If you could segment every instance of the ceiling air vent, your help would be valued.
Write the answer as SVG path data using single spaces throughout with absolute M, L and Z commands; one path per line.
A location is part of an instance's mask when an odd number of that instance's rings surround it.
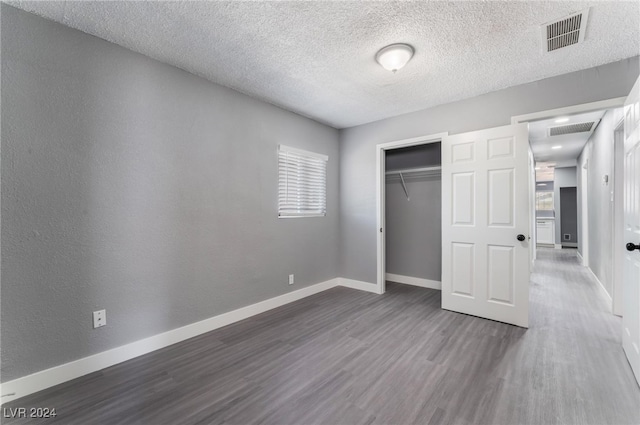
M 590 132 L 596 122 L 586 122 L 584 123 L 579 123 L 566 125 L 562 126 L 552 127 L 549 128 L 549 136 L 557 136 L 577 133 Z
M 547 52 L 549 52 L 575 44 L 582 42 L 584 39 L 589 10 L 588 8 L 580 12 L 572 14 L 565 18 L 544 24 L 541 28 L 542 32 L 543 42 Z

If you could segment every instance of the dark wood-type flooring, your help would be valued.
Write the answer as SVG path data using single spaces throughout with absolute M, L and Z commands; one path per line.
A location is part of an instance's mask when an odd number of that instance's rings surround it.
M 574 250 L 541 250 L 531 282 L 530 330 L 441 310 L 439 291 L 390 283 L 384 296 L 343 288 L 336 288 L 175 345 L 6 404 L 3 408 L 30 407 L 55 407 L 58 415 L 55 419 L 3 420 L 9 424 L 250 424 L 640 424 L 640 391 L 621 348 L 621 318 L 613 316 L 601 290 L 577 261 Z

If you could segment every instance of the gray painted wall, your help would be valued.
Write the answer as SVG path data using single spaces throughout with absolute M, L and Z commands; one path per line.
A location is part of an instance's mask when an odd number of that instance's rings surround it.
M 561 244 L 572 244 L 571 246 L 575 248 L 577 243 L 577 187 L 562 187 L 560 190 L 560 203 L 561 219 L 560 223 L 561 231 Z M 568 234 L 568 238 L 564 237 Z
M 613 202 L 611 202 L 611 192 L 613 188 L 613 164 L 614 142 L 614 130 L 622 118 L 622 108 L 607 111 L 578 158 L 579 170 L 588 162 L 588 194 L 589 266 L 611 296 L 612 294 L 612 262 L 613 230 L 612 226 Z M 578 175 L 578 237 L 579 251 L 583 254 L 582 219 L 582 174 L 581 171 Z M 602 175 L 609 175 L 609 184 L 605 186 L 602 182 Z
M 424 178 L 413 180 L 409 178 L 406 183 L 410 196 L 409 202 L 399 182 L 387 183 L 386 188 L 386 272 L 401 275 L 437 281 L 441 281 L 441 178 Z
M 555 244 L 562 244 L 563 241 L 561 231 L 562 216 L 561 205 L 560 188 L 565 187 L 577 187 L 577 169 L 574 165 L 573 167 L 562 167 L 554 169 L 554 183 L 553 187 L 554 193 L 555 227 Z
M 406 196 L 400 182 L 396 179 L 387 182 L 385 194 L 386 241 L 386 272 L 395 274 L 437 281 L 441 281 L 441 177 L 413 177 L 409 174 L 405 176 L 405 183 L 410 196 L 410 201 Z M 440 143 L 431 143 L 415 147 L 390 150 L 385 154 L 385 165 L 387 170 L 393 170 L 441 165 Z
M 509 124 L 512 116 L 628 95 L 640 71 L 639 57 L 629 59 L 573 73 L 563 75 L 490 93 L 473 98 L 431 108 L 347 129 L 340 131 L 340 234 L 341 252 L 340 273 L 342 277 L 374 283 L 376 279 L 376 239 L 377 235 L 376 210 L 376 159 L 375 146 L 381 143 L 444 132 L 452 134 Z
M 6 381 L 144 338 L 338 276 L 338 131 L 308 119 L 238 93 L 113 44 L 2 4 L 2 253 L 2 380 Z M 277 145 L 281 143 L 329 155 L 327 216 L 323 218 L 277 219 Z M 107 326 L 94 331 L 91 324 L 92 310 L 107 309 Z M 295 273 L 296 284 L 287 285 L 288 273 Z

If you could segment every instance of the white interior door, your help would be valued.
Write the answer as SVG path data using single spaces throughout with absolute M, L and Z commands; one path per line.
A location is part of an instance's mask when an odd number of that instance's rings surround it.
M 640 383 L 640 77 L 636 82 L 624 106 L 624 194 L 623 198 L 624 218 L 624 237 L 627 249 L 623 259 L 623 347 L 636 378 Z
M 528 325 L 529 273 L 529 223 L 528 124 L 524 123 L 444 137 L 442 143 L 442 308 L 524 327 Z

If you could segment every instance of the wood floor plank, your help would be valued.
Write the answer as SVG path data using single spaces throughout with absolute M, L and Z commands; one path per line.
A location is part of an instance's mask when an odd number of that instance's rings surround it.
M 421 424 L 441 425 L 516 424 L 640 424 L 640 391 L 621 348 L 621 319 L 612 315 L 607 301 L 589 273 L 578 264 L 574 250 L 540 250 L 531 282 L 531 325 L 529 330 L 440 309 L 440 291 L 389 282 L 384 296 L 343 288 L 335 288 L 254 317 L 6 404 L 3 408 L 55 407 L 59 415 L 54 419 L 4 418 L 2 424 L 244 425 L 249 424 Z

